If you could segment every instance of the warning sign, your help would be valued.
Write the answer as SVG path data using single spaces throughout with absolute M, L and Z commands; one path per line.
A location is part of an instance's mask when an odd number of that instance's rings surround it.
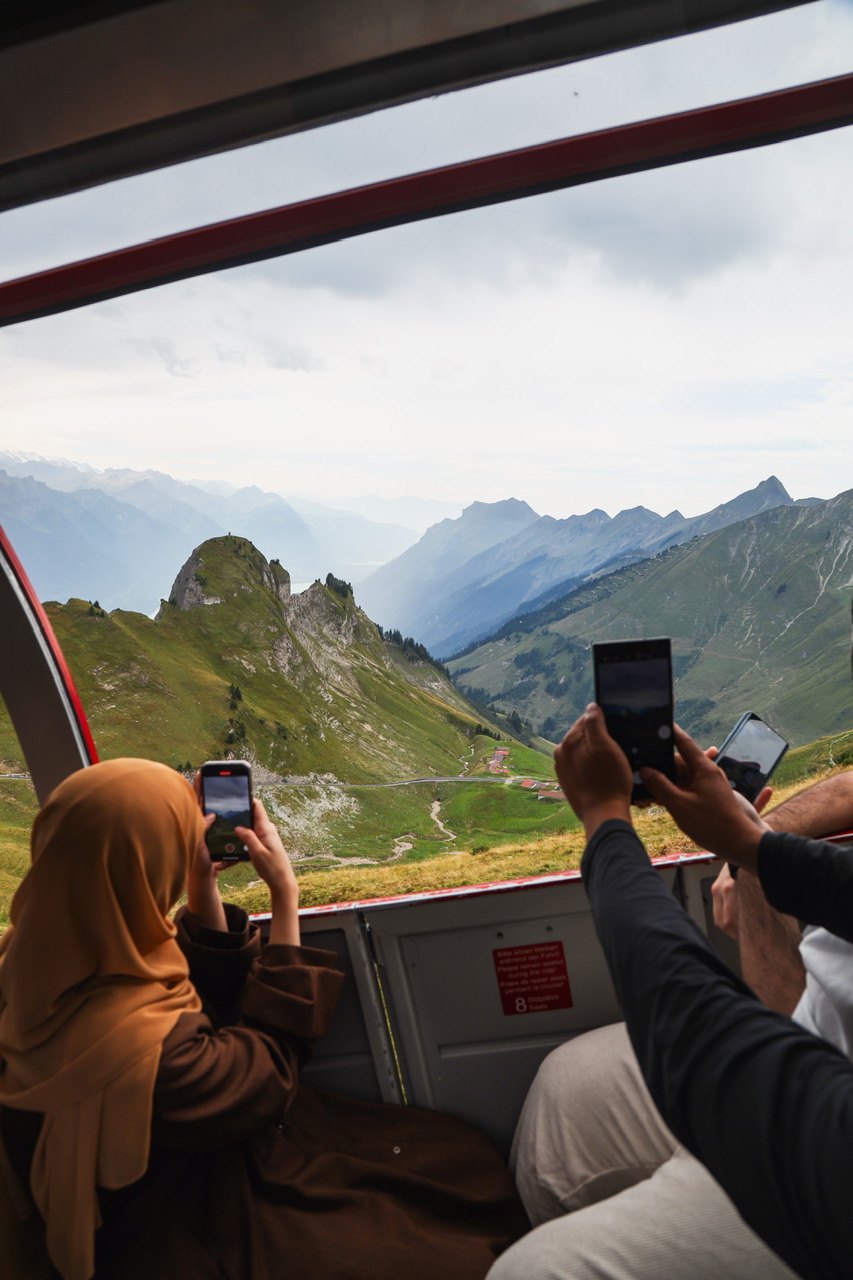
M 571 1008 L 573 1004 L 562 941 L 493 950 L 494 961 L 504 1014 L 509 1015 L 543 1012 L 556 1009 Z

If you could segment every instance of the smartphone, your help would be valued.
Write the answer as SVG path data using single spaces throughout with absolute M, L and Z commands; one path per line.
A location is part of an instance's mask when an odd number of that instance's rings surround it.
M 788 749 L 789 743 L 758 716 L 753 712 L 746 712 L 720 747 L 716 762 L 726 774 L 733 789 L 737 791 L 753 803 Z
M 212 859 L 216 861 L 234 862 L 249 859 L 248 849 L 236 835 L 236 826 L 253 828 L 253 809 L 250 765 L 246 761 L 231 760 L 227 761 L 209 761 L 201 766 L 201 791 L 203 813 L 216 813 L 216 818 L 206 834 L 206 843 Z
M 653 798 L 640 781 L 638 770 L 642 767 L 652 767 L 674 780 L 673 697 L 670 638 L 655 638 L 593 644 L 595 699 L 602 709 L 608 731 L 623 749 L 634 771 L 634 783 L 631 801 L 636 803 Z

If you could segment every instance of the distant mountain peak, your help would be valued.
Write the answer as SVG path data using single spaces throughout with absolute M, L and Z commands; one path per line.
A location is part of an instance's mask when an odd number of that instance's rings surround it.
M 531 521 L 539 518 L 538 513 L 531 508 L 527 502 L 512 497 L 492 503 L 476 500 L 463 509 L 461 519 L 505 517 L 518 518 L 529 517 Z
M 786 488 L 775 475 L 772 475 L 756 486 L 753 492 L 759 494 L 763 497 L 772 497 L 776 498 L 779 505 L 787 505 L 791 503 L 792 499 Z

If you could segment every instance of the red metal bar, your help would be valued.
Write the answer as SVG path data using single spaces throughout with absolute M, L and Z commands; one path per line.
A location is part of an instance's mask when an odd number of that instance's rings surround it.
M 853 74 L 755 97 L 574 137 L 390 180 L 199 228 L 0 284 L 0 326 L 30 319 L 215 270 L 291 253 L 394 225 L 532 195 L 624 174 L 767 144 L 853 123 Z
M 0 691 L 22 747 L 39 800 L 43 801 L 48 793 L 72 771 L 97 762 L 98 756 L 82 704 L 53 628 L 4 530 L 0 527 L 0 602 L 4 624 L 0 633 Z

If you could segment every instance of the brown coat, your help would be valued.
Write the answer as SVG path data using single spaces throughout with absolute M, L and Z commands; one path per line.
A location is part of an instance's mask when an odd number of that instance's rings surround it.
M 456 1119 L 417 1108 L 365 1103 L 298 1085 L 298 1071 L 311 1041 L 326 1032 L 342 980 L 332 953 L 301 947 L 267 946 L 257 962 L 258 943 L 242 914 L 229 907 L 229 934 L 208 930 L 185 911 L 179 918 L 179 939 L 190 963 L 191 976 L 211 1013 L 184 1013 L 164 1042 L 155 1090 L 151 1156 L 145 1177 L 122 1191 L 102 1194 L 103 1225 L 97 1235 L 96 1280 L 435 1280 L 446 1274 L 454 1280 L 481 1280 L 496 1256 L 528 1227 L 506 1167 L 487 1139 Z M 4 1111 L 3 1134 L 14 1163 L 23 1173 L 41 1122 L 37 1115 Z M 217 1026 L 240 999 L 241 1024 Z

